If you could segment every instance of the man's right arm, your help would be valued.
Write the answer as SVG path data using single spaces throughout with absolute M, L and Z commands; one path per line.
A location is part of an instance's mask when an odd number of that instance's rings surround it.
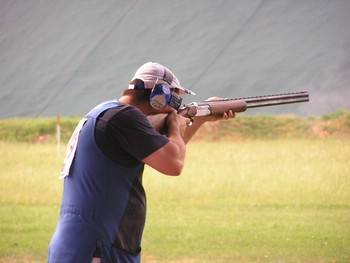
M 183 138 L 186 125 L 187 119 L 179 115 L 175 112 L 170 113 L 167 119 L 168 135 L 169 142 L 162 147 L 143 159 L 143 162 L 160 172 L 167 175 L 171 175 L 176 176 L 180 175 L 184 165 L 185 154 L 186 150 L 186 146 Z

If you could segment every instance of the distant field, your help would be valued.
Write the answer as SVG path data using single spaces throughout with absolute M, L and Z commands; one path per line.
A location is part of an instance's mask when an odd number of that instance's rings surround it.
M 181 176 L 175 178 L 163 176 L 150 169 L 145 170 L 144 183 L 148 198 L 148 215 L 143 244 L 143 262 L 276 262 L 350 262 L 350 167 L 348 163 L 350 152 L 350 139 L 291 139 L 269 140 L 265 139 L 236 141 L 230 140 L 219 142 L 196 142 L 189 145 L 185 170 Z M 48 243 L 56 225 L 63 182 L 57 178 L 63 156 L 58 157 L 56 145 L 51 143 L 40 144 L 11 142 L 0 142 L 0 234 L 0 262 L 45 262 Z
M 203 126 L 200 131 L 195 137 L 195 140 L 212 140 L 212 141 L 232 139 L 239 140 L 251 139 L 302 138 L 306 139 L 325 138 L 345 138 L 350 139 L 350 111 L 343 109 L 330 114 L 316 117 L 303 117 L 292 115 L 270 116 L 258 115 L 254 116 L 246 115 L 241 113 L 232 121 L 213 122 Z M 14 118 L 12 119 L 0 119 L 0 141 L 43 142 L 55 142 L 56 138 L 56 132 L 57 118 L 28 118 L 18 119 Z M 61 140 L 67 142 L 71 134 L 80 117 L 64 117 L 59 120 L 61 131 Z

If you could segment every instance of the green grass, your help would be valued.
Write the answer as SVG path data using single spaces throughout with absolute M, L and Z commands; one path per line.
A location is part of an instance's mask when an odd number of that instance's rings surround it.
M 350 154 L 350 141 L 337 139 L 317 140 L 294 139 L 290 140 L 278 140 L 231 141 L 215 142 L 198 142 L 189 144 L 185 169 L 180 177 L 166 177 L 150 169 L 146 169 L 144 183 L 148 198 L 148 214 L 143 243 L 143 262 L 324 262 L 350 262 L 350 168 L 348 161 Z M 0 262 L 45 262 L 48 244 L 57 222 L 62 186 L 62 181 L 58 179 L 63 156 L 58 157 L 56 146 L 52 144 L 37 144 L 6 142 L 0 142 L 0 234 Z

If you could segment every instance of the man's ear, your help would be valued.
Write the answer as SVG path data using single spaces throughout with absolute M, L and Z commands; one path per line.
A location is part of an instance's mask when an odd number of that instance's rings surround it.
M 143 81 L 139 79 L 135 79 L 132 84 L 134 84 L 136 90 L 137 89 L 145 89 L 145 86 Z

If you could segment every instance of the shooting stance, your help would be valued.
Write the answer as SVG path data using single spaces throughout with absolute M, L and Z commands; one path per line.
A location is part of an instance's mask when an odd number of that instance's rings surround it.
M 50 244 L 48 262 L 52 263 L 101 262 L 105 263 L 120 262 L 140 262 L 141 240 L 146 214 L 146 200 L 142 182 L 144 163 L 164 174 L 176 176 L 180 174 L 184 165 L 186 144 L 205 121 L 234 117 L 234 113 L 230 110 L 218 116 L 209 116 L 195 117 L 191 120 L 176 113 L 181 104 L 181 96 L 195 93 L 182 87 L 174 74 L 167 68 L 157 63 L 149 63 L 143 64 L 136 72 L 128 89 L 124 91 L 120 99 L 104 102 L 92 109 L 78 124 L 68 144 L 67 153 L 62 173 L 64 180 L 64 189 L 59 222 Z M 161 113 L 168 115 L 162 123 L 156 122 L 152 125 L 147 117 L 156 116 Z M 166 126 L 164 135 L 157 131 Z

